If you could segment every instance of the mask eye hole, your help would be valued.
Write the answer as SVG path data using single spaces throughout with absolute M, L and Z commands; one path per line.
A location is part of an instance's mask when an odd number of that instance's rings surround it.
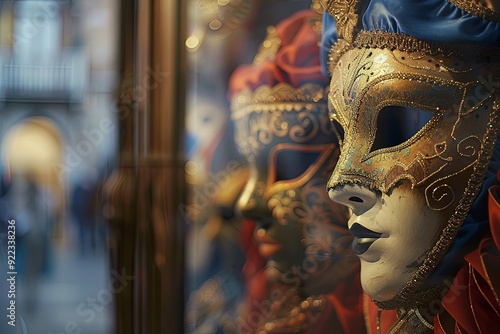
M 385 148 L 393 147 L 401 144 L 411 138 L 430 121 L 434 113 L 424 110 L 398 106 L 387 106 L 380 110 L 377 120 L 377 128 L 375 138 L 370 152 Z
M 308 152 L 293 150 L 287 149 L 289 150 L 282 150 L 276 153 L 275 158 L 275 166 L 276 170 L 275 177 L 275 181 L 291 180 L 299 177 L 320 157 L 321 153 L 319 152 Z

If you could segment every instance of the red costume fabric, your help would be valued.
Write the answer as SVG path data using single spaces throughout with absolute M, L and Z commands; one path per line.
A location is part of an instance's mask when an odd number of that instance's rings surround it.
M 434 321 L 435 333 L 498 333 L 500 322 L 500 229 L 500 186 L 494 186 L 489 189 L 488 210 L 489 214 L 490 234 L 486 235 L 481 241 L 478 248 L 465 257 L 465 261 L 448 292 L 443 299 L 444 312 L 437 316 Z
M 229 98 L 233 97 L 235 93 L 248 89 L 253 91 L 258 87 L 263 85 L 274 86 L 280 83 L 286 83 L 296 87 L 300 86 L 307 83 L 313 83 L 327 87 L 329 80 L 321 72 L 321 68 L 319 56 L 318 35 L 322 27 L 318 27 L 319 31 L 315 31 L 307 24 L 307 20 L 311 19 L 318 15 L 311 11 L 302 11 L 276 25 L 276 36 L 280 41 L 280 47 L 277 53 L 268 57 L 257 66 L 251 65 L 241 66 L 235 70 L 230 79 Z
M 365 294 L 363 297 L 363 301 L 365 320 L 368 334 L 377 334 L 377 315 L 379 310 L 377 306 L 373 302 L 370 297 Z M 383 310 L 380 315 L 380 333 L 387 333 L 390 329 L 396 322 L 398 318 L 397 315 L 396 310 Z

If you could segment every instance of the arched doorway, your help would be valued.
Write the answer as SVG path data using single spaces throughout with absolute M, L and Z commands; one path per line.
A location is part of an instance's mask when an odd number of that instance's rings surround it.
M 62 175 L 54 167 L 54 163 L 62 163 L 63 159 L 63 153 L 64 139 L 56 124 L 51 119 L 41 116 L 27 118 L 11 127 L 5 134 L 2 143 L 3 160 L 8 164 L 13 176 L 28 178 L 38 187 L 47 193 L 51 197 L 53 214 L 58 224 L 65 215 L 66 182 L 64 175 Z

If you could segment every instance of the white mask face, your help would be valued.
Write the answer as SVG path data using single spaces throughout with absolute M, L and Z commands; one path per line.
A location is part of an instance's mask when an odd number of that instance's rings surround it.
M 419 51 L 413 52 L 373 48 L 348 50 L 340 57 L 333 70 L 329 96 L 330 117 L 342 127 L 341 155 L 327 186 L 331 199 L 351 208 L 354 213 L 348 226 L 356 238 L 353 248 L 362 261 L 361 278 L 365 292 L 378 302 L 397 300 L 380 307 L 397 308 L 408 299 L 406 294 L 422 293 L 422 298 L 430 294 L 422 290 L 423 286 L 429 289 L 438 287 L 423 285 L 449 247 L 465 218 L 480 188 L 491 154 L 498 127 L 498 104 L 495 100 L 495 94 L 481 80 L 488 77 L 488 73 L 498 73 L 499 64 L 494 62 L 475 65 L 474 59 L 453 59 L 440 54 L 431 56 Z
M 403 186 L 396 188 L 390 195 L 378 194 L 363 187 L 353 185 L 344 187 L 337 191 L 329 191 L 332 199 L 350 207 L 352 214 L 348 225 L 351 232 L 355 237 L 352 248 L 361 260 L 361 280 L 364 291 L 372 298 L 378 301 L 385 301 L 393 299 L 402 289 L 419 267 L 430 249 L 436 242 L 443 226 L 447 221 L 442 218 L 439 213 L 430 209 L 425 205 L 425 201 L 419 193 Z M 353 201 L 354 197 L 361 201 Z

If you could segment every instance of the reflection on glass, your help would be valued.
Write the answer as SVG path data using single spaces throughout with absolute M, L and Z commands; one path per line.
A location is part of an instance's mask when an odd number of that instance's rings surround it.
M 186 148 L 187 155 L 186 174 L 191 190 L 190 200 L 184 211 L 188 227 L 187 252 L 187 274 L 189 285 L 186 297 L 186 328 L 189 333 L 321 333 L 336 327 L 339 333 L 364 333 L 361 306 L 361 291 L 358 275 L 359 263 L 351 249 L 352 238 L 347 229 L 348 208 L 333 203 L 328 197 L 325 186 L 334 167 L 339 153 L 336 134 L 328 118 L 325 91 L 329 80 L 320 73 L 318 43 L 321 31 L 321 18 L 318 12 L 308 10 L 292 16 L 301 10 L 311 8 L 319 9 L 317 2 L 301 1 L 271 1 L 263 3 L 248 1 L 208 1 L 192 3 L 191 26 L 185 47 L 190 51 L 191 85 L 188 101 Z

